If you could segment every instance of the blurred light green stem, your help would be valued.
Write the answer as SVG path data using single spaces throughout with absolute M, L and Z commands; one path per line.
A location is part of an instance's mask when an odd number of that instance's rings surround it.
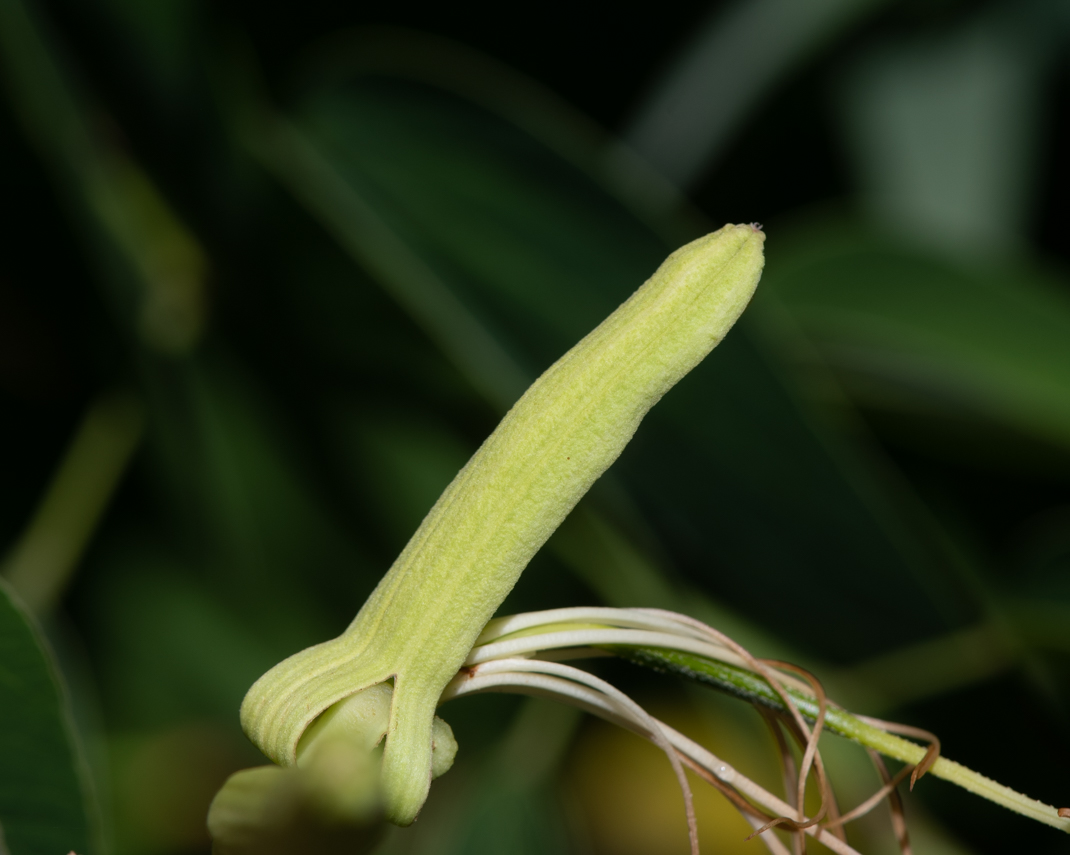
M 78 87 L 78 75 L 68 68 L 59 46 L 54 43 L 34 3 L 23 0 L 0 0 L 0 62 L 6 87 L 26 135 L 53 176 L 78 225 L 84 229 L 106 285 L 113 310 L 153 350 L 173 354 L 186 353 L 199 339 L 206 313 L 204 294 L 208 263 L 202 247 L 177 216 L 148 175 L 107 130 L 107 118 L 93 113 L 89 96 Z
M 632 648 L 614 647 L 613 652 L 633 661 L 709 684 L 751 701 L 782 711 L 786 710 L 781 699 L 765 679 L 747 670 L 686 653 L 652 648 Z M 939 757 L 929 771 L 933 775 L 1023 815 L 1066 832 L 1070 832 L 1070 820 L 1060 817 L 1055 808 L 1019 793 L 947 758 Z M 831 731 L 908 764 L 917 765 L 925 756 L 926 748 L 870 724 L 839 706 L 829 705 L 826 712 L 825 726 Z M 812 695 L 787 687 L 787 692 L 802 714 L 813 721 L 818 715 L 818 703 Z
M 81 422 L 30 522 L 3 562 L 3 574 L 29 608 L 37 615 L 51 610 L 67 585 L 137 448 L 143 432 L 144 420 L 141 405 L 131 394 L 119 392 L 103 396 L 91 404 Z

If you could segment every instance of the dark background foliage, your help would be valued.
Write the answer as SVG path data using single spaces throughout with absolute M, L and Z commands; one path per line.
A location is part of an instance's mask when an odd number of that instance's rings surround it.
M 501 7 L 109 0 L 0 0 L 4 93 L 0 111 L 0 427 L 4 448 L 0 525 L 8 579 L 41 619 L 66 683 L 101 817 L 97 852 L 178 854 L 210 851 L 202 819 L 212 794 L 230 771 L 260 762 L 237 728 L 237 705 L 250 682 L 283 656 L 340 632 L 452 476 L 529 381 L 618 304 L 675 246 L 726 221 L 764 223 L 769 261 L 758 301 L 721 347 L 655 409 L 626 453 L 533 564 L 503 610 L 591 604 L 667 606 L 698 615 L 764 654 L 805 662 L 848 707 L 936 730 L 947 755 L 1048 803 L 1070 803 L 1067 655 L 1070 650 L 1070 292 L 1067 228 L 1070 9 L 1051 2 L 672 2 L 630 12 L 570 4 Z M 668 773 L 624 738 L 545 705 L 486 696 L 444 708 L 462 746 L 457 767 L 440 781 L 417 828 L 388 836 L 383 852 L 683 852 L 683 821 Z M 919 852 L 1069 851 L 1064 836 L 929 779 L 906 801 Z M 740 706 L 622 666 L 601 669 L 667 719 L 690 725 L 737 765 L 768 776 L 770 748 Z M 714 800 L 700 803 L 704 845 L 749 852 L 741 831 Z M 832 745 L 847 805 L 874 787 L 873 773 Z M 863 851 L 894 851 L 880 816 L 853 832 Z M 15 855 L 22 850 L 0 797 L 0 824 Z

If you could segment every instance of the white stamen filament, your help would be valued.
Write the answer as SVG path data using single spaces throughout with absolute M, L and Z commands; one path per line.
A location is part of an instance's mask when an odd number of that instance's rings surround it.
M 803 823 L 810 822 L 804 814 L 805 783 L 812 764 L 821 782 L 826 777 L 817 744 L 822 715 L 812 731 L 790 692 L 796 692 L 825 708 L 825 701 L 819 685 L 785 672 L 793 666 L 757 659 L 726 635 L 693 618 L 659 609 L 620 609 L 600 607 L 577 607 L 519 614 L 491 620 L 479 636 L 462 671 L 442 695 L 442 700 L 482 691 L 520 692 L 563 700 L 656 742 L 668 755 L 684 791 L 693 852 L 698 851 L 690 793 L 679 762 L 681 756 L 734 789 L 770 814 Z M 700 746 L 650 716 L 615 688 L 583 671 L 559 663 L 571 659 L 613 655 L 611 647 L 654 648 L 680 652 L 742 668 L 764 679 L 779 697 L 797 732 L 806 743 L 797 777 L 796 807 L 789 805 L 739 773 Z M 1070 821 L 1055 809 L 1002 786 L 939 755 L 931 766 L 932 774 L 1041 822 L 1070 831 Z M 851 714 L 836 707 L 839 719 L 856 724 L 843 733 L 864 745 L 913 766 L 923 760 L 923 748 L 898 737 L 897 733 L 931 742 L 936 737 L 914 728 Z M 828 784 L 822 782 L 823 804 L 819 818 L 829 806 L 830 820 L 794 831 L 811 835 L 839 855 L 850 855 L 856 851 L 826 830 L 860 816 L 889 794 L 887 786 L 843 817 L 837 817 Z M 774 855 L 788 852 L 770 829 L 760 836 Z M 762 828 L 763 821 L 740 810 L 754 829 Z
M 769 812 L 782 816 L 794 815 L 794 808 L 767 791 L 701 746 L 648 714 L 632 700 L 611 685 L 579 669 L 559 663 L 519 658 L 488 662 L 466 669 L 448 686 L 442 697 L 442 702 L 465 695 L 488 691 L 512 691 L 564 701 L 629 730 L 658 744 L 666 753 L 673 765 L 685 797 L 693 852 L 697 852 L 697 837 L 689 789 L 677 754 L 684 756 L 723 782 L 733 787 Z M 855 850 L 822 828 L 812 826 L 804 830 L 839 855 L 860 855 Z M 760 835 L 770 851 L 778 855 L 786 851 L 771 829 Z

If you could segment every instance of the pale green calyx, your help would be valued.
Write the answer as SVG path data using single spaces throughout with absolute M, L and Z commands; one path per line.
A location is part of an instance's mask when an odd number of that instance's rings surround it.
M 254 684 L 242 704 L 241 717 L 246 733 L 275 763 L 295 764 L 298 744 L 307 727 L 333 704 L 370 686 L 393 679 L 393 693 L 382 768 L 382 797 L 387 817 L 398 824 L 410 824 L 423 804 L 431 781 L 434 713 L 443 690 L 462 666 L 476 639 L 534 554 L 628 443 L 646 412 L 721 340 L 750 300 L 762 270 L 764 233 L 751 225 L 728 225 L 675 251 L 642 287 L 534 382 L 448 487 L 346 631 L 337 638 L 302 651 L 277 665 Z

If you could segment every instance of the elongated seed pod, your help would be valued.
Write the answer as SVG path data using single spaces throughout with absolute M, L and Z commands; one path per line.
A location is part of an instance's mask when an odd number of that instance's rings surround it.
M 620 454 L 648 410 L 722 339 L 751 298 L 763 267 L 763 232 L 750 225 L 728 225 L 675 251 L 640 289 L 549 369 L 526 392 L 450 484 L 343 635 L 292 656 L 261 677 L 245 697 L 240 715 L 247 734 L 270 758 L 283 765 L 294 764 L 300 735 L 327 707 L 364 688 L 393 678 L 394 692 L 382 770 L 384 802 L 388 818 L 401 825 L 412 821 L 424 802 L 431 779 L 432 721 L 441 692 L 463 663 L 476 637 L 516 582 L 528 562 L 594 482 Z

